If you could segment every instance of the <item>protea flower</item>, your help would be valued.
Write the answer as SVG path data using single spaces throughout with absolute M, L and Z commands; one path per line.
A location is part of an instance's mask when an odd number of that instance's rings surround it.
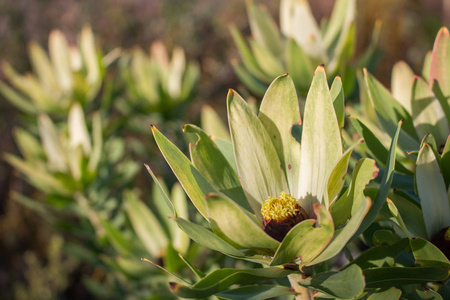
M 303 125 L 301 119 L 294 84 L 288 75 L 277 77 L 268 89 L 261 104 L 259 115 L 255 114 L 238 94 L 231 89 L 228 94 L 228 116 L 232 143 L 210 137 L 195 125 L 185 125 L 185 131 L 196 133 L 199 139 L 196 144 L 190 146 L 191 162 L 152 125 L 152 131 L 159 148 L 191 200 L 201 214 L 208 222 L 208 228 L 175 217 L 176 222 L 193 240 L 210 248 L 231 256 L 272 266 L 297 264 L 302 267 L 323 262 L 337 255 L 356 232 L 368 211 L 371 201 L 364 196 L 363 191 L 368 182 L 377 176 L 378 170 L 372 159 L 361 159 L 356 166 L 350 187 L 341 195 L 349 160 L 353 149 L 360 141 L 344 152 L 340 131 L 343 125 L 343 109 L 337 115 L 334 106 L 343 106 L 343 94 L 340 77 L 336 78 L 330 91 L 323 66 L 318 66 L 306 102 Z M 293 135 L 297 131 L 296 124 L 302 124 L 301 145 Z

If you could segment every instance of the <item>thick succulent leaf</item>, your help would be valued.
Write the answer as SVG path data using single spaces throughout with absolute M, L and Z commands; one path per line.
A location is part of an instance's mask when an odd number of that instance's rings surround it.
M 235 25 L 230 25 L 230 32 L 238 50 L 244 66 L 250 73 L 258 79 L 262 81 L 267 82 L 273 79 L 265 73 L 258 64 L 253 54 L 247 45 L 243 37 Z
M 371 268 L 363 270 L 366 283 L 366 288 L 383 288 L 392 287 L 409 284 L 417 284 L 431 282 L 435 282 L 443 280 L 447 277 L 449 268 L 441 267 L 388 267 L 386 268 Z
M 303 221 L 290 230 L 281 243 L 276 252 L 271 263 L 272 266 L 290 263 L 300 258 L 300 265 L 306 265 L 319 255 L 330 241 L 334 232 L 333 220 L 329 212 L 323 205 L 315 204 L 314 207 L 314 212 L 318 220 L 310 219 Z
M 403 61 L 398 61 L 394 66 L 392 70 L 391 89 L 392 95 L 412 116 L 411 102 L 412 88 L 414 77 L 414 73 L 407 63 Z
M 152 257 L 161 257 L 163 254 L 168 244 L 168 239 L 158 220 L 149 208 L 144 203 L 139 200 L 133 192 L 129 191 L 124 194 L 125 202 L 125 207 L 128 216 L 133 226 L 133 228 L 139 238 Z
M 216 192 L 216 190 L 192 164 L 184 154 L 153 126 L 151 127 L 152 131 L 158 146 L 164 157 L 181 184 L 194 205 L 201 214 L 207 219 L 206 206 L 204 195 L 212 192 Z
M 361 202 L 356 211 L 353 212 L 350 220 L 346 223 L 344 227 L 336 230 L 332 239 L 325 249 L 325 250 L 310 263 L 307 265 L 315 265 L 330 259 L 336 256 L 346 245 L 348 241 L 352 238 L 359 227 L 370 208 L 371 202 L 369 198 L 367 198 Z
M 393 178 L 394 171 L 395 165 L 396 152 L 397 144 L 402 123 L 401 120 L 398 124 L 397 129 L 393 138 L 391 144 L 386 164 L 386 168 L 382 177 L 379 190 L 371 208 L 362 223 L 355 236 L 356 237 L 369 227 L 375 219 L 384 203 L 388 194 Z
M 301 120 L 298 102 L 294 84 L 288 75 L 282 75 L 274 80 L 267 91 L 261 103 L 259 117 L 262 123 L 270 137 L 274 145 L 282 166 L 286 175 L 290 193 L 296 198 L 298 198 L 298 191 L 300 163 L 300 145 L 292 135 L 292 129 L 295 124 L 300 124 Z
M 284 72 L 283 67 L 280 61 L 267 49 L 254 40 L 250 40 L 250 45 L 256 61 L 261 68 L 269 77 L 273 78 L 280 75 Z
M 248 17 L 252 35 L 259 44 L 271 52 L 276 57 L 280 55 L 282 51 L 282 42 L 280 33 L 278 30 L 277 26 L 267 10 L 264 7 L 260 6 L 253 1 L 247 1 L 247 7 Z
M 415 77 L 414 80 L 412 94 L 412 114 L 415 127 L 420 138 L 427 134 L 431 133 L 434 137 L 438 145 L 443 145 L 448 137 L 449 131 L 449 125 L 443 110 L 440 104 L 424 80 L 419 77 Z
M 283 268 L 269 267 L 270 268 L 250 269 L 220 269 L 212 272 L 190 287 L 174 283 L 170 284 L 171 291 L 177 296 L 185 298 L 204 298 L 228 289 L 231 285 L 236 284 L 242 285 L 255 283 L 264 280 L 280 278 L 286 277 L 294 271 L 284 270 Z
M 417 264 L 424 267 L 431 266 L 437 266 L 450 267 L 450 263 L 446 256 L 435 246 L 430 242 L 424 239 L 419 238 L 415 238 L 410 240 L 411 249 Z
M 320 273 L 307 278 L 299 282 L 300 285 L 325 293 L 336 298 L 345 299 L 352 299 L 362 294 L 365 286 L 364 277 L 361 269 L 356 265 L 352 265 L 344 270 L 337 272 Z
M 244 100 L 234 91 L 230 90 L 227 97 L 228 107 L 228 115 L 229 123 L 238 173 L 240 177 L 242 187 L 249 203 L 256 215 L 260 217 L 261 202 L 271 197 L 277 197 L 283 192 L 288 191 L 287 181 L 275 148 L 268 133 L 259 119 Z
M 390 193 L 388 196 L 395 205 L 399 211 L 401 217 L 404 222 L 407 229 L 413 236 L 418 237 L 427 238 L 427 234 L 423 217 L 422 211 L 418 203 L 414 203 L 413 200 L 407 198 L 397 192 L 398 193 Z
M 306 94 L 309 88 L 312 78 L 314 71 L 314 66 L 311 60 L 307 54 L 303 50 L 297 42 L 290 37 L 287 42 L 286 51 L 287 51 L 286 58 L 286 63 L 287 71 L 292 78 L 294 82 L 297 89 L 303 93 Z
M 326 208 L 330 207 L 339 195 L 345 182 L 345 175 L 347 174 L 348 166 L 352 152 L 357 145 L 364 141 L 360 139 L 348 149 L 346 151 L 337 162 L 333 168 L 331 172 L 327 181 L 327 188 L 324 200 Z
M 250 286 L 245 286 L 236 288 L 226 291 L 218 293 L 215 295 L 221 299 L 246 300 L 254 300 L 274 298 L 282 296 L 293 295 L 297 294 L 293 290 L 287 286 L 265 285 L 254 285 Z
M 242 207 L 251 210 L 240 184 L 239 178 L 236 172 L 230 165 L 222 153 L 213 141 L 209 138 L 207 134 L 195 125 L 185 125 L 184 130 L 190 132 L 197 134 L 198 140 L 195 145 L 190 144 L 191 159 L 194 165 L 209 182 L 213 184 L 219 191 L 227 196 Z
M 404 251 L 408 250 L 409 242 L 408 238 L 404 238 L 391 245 L 383 245 L 369 249 L 361 254 L 354 260 L 351 263 L 359 266 L 362 270 L 373 268 L 390 267 L 394 266 L 396 258 Z
M 350 117 L 350 121 L 353 126 L 358 133 L 364 140 L 365 144 L 369 149 L 372 155 L 380 165 L 384 167 L 388 157 L 388 151 L 374 133 L 360 120 L 358 118 Z M 403 163 L 396 158 L 396 171 L 409 175 L 413 175 L 414 173 L 402 164 Z
M 244 253 L 241 252 L 219 237 L 211 231 L 204 227 L 188 221 L 184 219 L 180 218 L 174 218 L 178 225 L 191 239 L 199 244 L 204 246 L 210 249 L 235 257 L 243 257 Z
M 442 229 L 450 226 L 450 206 L 447 193 L 447 189 L 443 178 L 434 152 L 428 144 L 424 144 L 420 151 L 417 159 L 416 176 L 417 191 L 420 199 L 425 223 L 429 239 Z
M 342 144 L 339 127 L 330 94 L 324 68 L 320 65 L 316 70 L 312 84 L 306 100 L 301 145 L 301 156 L 299 182 L 299 190 L 300 204 L 308 213 L 312 213 L 312 207 L 313 203 L 323 203 L 323 196 L 327 187 L 327 180 L 334 166 L 342 155 Z
M 201 126 L 206 133 L 210 136 L 217 138 L 223 139 L 227 141 L 231 141 L 228 128 L 227 128 L 218 114 L 211 106 L 207 105 L 203 105 L 201 112 Z
M 280 243 L 268 235 L 262 230 L 262 226 L 255 218 L 244 211 L 232 200 L 218 194 L 207 194 L 206 199 L 207 203 L 208 215 L 213 231 L 221 238 L 231 244 L 235 247 L 241 249 L 249 249 L 260 250 L 271 253 L 271 252 L 276 250 Z
M 382 290 L 379 290 L 371 294 L 367 299 L 368 300 L 383 300 L 387 299 L 398 300 L 402 294 L 402 291 L 394 287 L 391 288 Z
M 447 103 L 450 107 L 450 85 L 448 84 L 450 81 L 450 33 L 446 27 L 442 27 L 438 33 L 434 44 L 433 49 L 430 65 L 429 82 L 430 87 L 438 86 L 437 87 L 446 100 Z
M 343 126 L 344 126 L 345 112 L 345 105 L 344 92 L 342 82 L 342 80 L 340 76 L 336 76 L 334 80 L 331 87 L 330 92 L 333 103 L 334 108 L 340 129 L 342 130 Z
M 368 90 L 370 101 L 377 112 L 377 116 L 379 120 L 381 127 L 385 129 L 392 137 L 396 129 L 396 123 L 401 120 L 403 120 L 404 126 L 403 124 L 404 131 L 401 132 L 401 138 L 399 139 L 399 143 L 404 150 L 413 150 L 419 148 L 419 144 L 411 116 L 403 106 L 394 99 L 386 88 L 376 79 L 364 69 L 365 83 Z

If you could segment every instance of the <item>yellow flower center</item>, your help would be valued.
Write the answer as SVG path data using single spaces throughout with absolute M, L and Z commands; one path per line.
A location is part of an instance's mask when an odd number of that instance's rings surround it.
M 270 197 L 262 203 L 261 213 L 264 219 L 268 220 L 272 219 L 278 222 L 282 222 L 290 217 L 296 216 L 299 211 L 299 206 L 296 199 L 291 195 L 282 192 L 279 198 L 274 198 Z

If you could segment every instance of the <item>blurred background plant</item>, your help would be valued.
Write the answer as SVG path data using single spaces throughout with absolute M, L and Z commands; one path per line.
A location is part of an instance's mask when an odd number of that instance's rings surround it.
M 197 123 L 202 105 L 208 102 L 224 120 L 225 108 L 223 101 L 227 88 L 243 89 L 228 62 L 239 56 L 226 25 L 232 22 L 244 36 L 250 35 L 250 30 L 244 2 L 234 1 L 219 2 L 211 0 L 189 1 L 151 1 L 135 0 L 91 1 L 59 0 L 30 2 L 25 0 L 10 1 L 2 0 L 0 14 L 0 58 L 16 69 L 18 74 L 23 74 L 33 68 L 32 59 L 26 59 L 29 41 L 36 41 L 36 45 L 46 45 L 50 31 L 57 27 L 64 35 L 69 45 L 75 45 L 81 28 L 87 23 L 91 24 L 96 36 L 95 51 L 97 59 L 117 48 L 129 49 L 137 45 L 144 49 L 158 39 L 169 49 L 175 49 L 176 45 L 183 47 L 187 57 L 199 61 L 200 75 L 197 97 L 181 110 L 185 119 L 179 123 Z M 393 63 L 401 59 L 406 60 L 416 73 L 420 73 L 423 58 L 432 45 L 437 30 L 444 22 L 448 22 L 448 8 L 442 0 L 417 0 L 413 1 L 395 0 L 357 1 L 356 29 L 357 39 L 355 56 L 359 57 L 368 46 L 376 19 L 380 19 L 383 24 L 380 35 L 379 46 L 384 56 L 373 75 L 386 85 L 390 82 L 390 74 Z M 33 251 L 43 267 L 48 256 L 45 250 L 55 228 L 48 226 L 47 218 L 38 217 L 35 211 L 21 204 L 32 198 L 46 204 L 45 196 L 34 189 L 3 160 L 0 166 L 0 293 L 0 298 L 13 298 L 15 283 L 25 282 L 23 272 L 25 264 L 23 253 Z M 143 157 L 156 151 L 145 142 L 150 141 L 149 134 L 141 139 L 137 138 L 136 128 L 124 126 L 123 111 L 117 108 L 125 98 L 117 63 L 110 64 L 106 59 L 99 63 L 101 87 L 82 83 L 81 95 L 90 89 L 92 98 L 85 96 L 78 99 L 56 98 L 51 93 L 45 103 L 65 103 L 64 108 L 48 111 L 38 111 L 47 113 L 60 135 L 68 136 L 67 113 L 74 102 L 81 102 L 89 136 L 93 135 L 92 127 L 94 115 L 100 115 L 102 127 L 103 149 L 112 149 L 105 159 L 118 158 L 118 166 L 125 161 L 134 162 L 162 161 L 161 156 Z M 124 282 L 123 272 L 106 273 L 112 264 L 119 266 L 114 260 L 98 256 L 93 264 L 101 267 L 93 269 L 86 263 L 81 263 L 68 278 L 68 287 L 52 294 L 60 293 L 61 298 L 88 298 L 93 295 L 87 291 L 85 278 L 92 278 L 115 293 L 115 288 L 120 287 L 123 296 L 126 290 L 120 282 Z M 21 107 L 33 113 L 23 114 L 6 101 L 0 101 L 0 129 L 2 133 L 1 151 L 20 156 L 13 140 L 12 129 L 19 126 L 40 143 L 38 124 L 36 120 L 37 107 L 27 95 L 20 95 L 31 104 Z M 334 2 L 329 0 L 309 1 L 314 18 L 318 20 L 330 15 Z M 106 219 L 128 237 L 134 237 L 135 232 L 131 225 L 123 220 L 129 220 L 127 213 L 123 212 L 121 217 Z M 134 190 L 129 194 L 148 201 L 144 195 L 150 194 L 144 168 L 138 167 L 141 171 L 139 179 L 133 181 L 142 191 Z M 96 250 L 105 250 L 114 257 L 119 252 L 107 232 Z M 152 168 L 156 168 L 170 187 L 175 180 L 164 164 L 152 163 Z M 279 2 L 268 1 L 257 1 L 266 5 L 268 12 L 276 21 L 278 13 Z M 96 238 L 88 218 L 79 218 L 83 220 L 81 228 L 89 228 L 91 235 L 85 239 Z M 73 246 L 79 240 L 64 232 L 63 237 Z M 122 195 L 113 195 L 111 202 L 122 202 Z M 182 140 L 172 139 L 178 141 L 177 146 L 187 149 L 186 143 Z M 7 79 L 7 73 L 2 70 L 0 74 L 1 79 Z M 92 284 L 90 290 L 101 290 L 98 285 Z M 78 255 L 86 259 L 85 252 L 79 251 Z M 70 223 L 74 217 L 68 217 L 63 221 Z M 41 156 L 39 161 L 46 163 L 45 158 Z M 77 74 L 86 74 L 83 68 Z M 21 198 L 20 203 L 11 200 Z M 59 276 L 67 274 L 66 269 Z M 145 122 L 144 130 L 149 127 Z M 10 89 L 15 86 L 7 84 Z

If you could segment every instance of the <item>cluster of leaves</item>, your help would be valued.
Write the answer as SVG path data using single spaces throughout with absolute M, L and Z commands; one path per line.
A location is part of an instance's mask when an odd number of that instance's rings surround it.
M 183 126 L 185 133 L 196 141 L 189 145 L 190 159 L 152 124 L 151 128 L 156 144 L 178 180 L 170 194 L 162 179 L 155 176 L 152 163 L 147 168 L 155 183 L 150 206 L 141 200 L 135 177 L 139 168 L 130 157 L 130 143 L 124 138 L 133 127 L 127 119 L 149 115 L 170 135 L 186 103 L 192 98 L 200 72 L 195 64 L 187 64 L 182 49 L 175 48 L 171 60 L 161 43 L 152 44 L 149 57 L 140 49 L 129 52 L 114 51 L 104 57 L 96 46 L 89 28 L 83 29 L 77 47 L 70 48 L 61 34 L 55 31 L 50 35 L 50 58 L 35 43 L 29 48 L 35 75 L 19 76 L 7 64 L 3 67 L 11 85 L 0 83 L 0 92 L 24 112 L 25 129 L 16 129 L 15 136 L 23 158 L 8 154 L 6 158 L 33 185 L 46 196 L 43 204 L 16 193 L 16 199 L 44 214 L 53 225 L 72 233 L 80 241 L 66 249 L 104 272 L 104 281 L 85 280 L 86 285 L 99 296 L 147 298 L 154 296 L 191 298 L 260 299 L 285 296 L 300 299 L 401 299 L 444 299 L 449 297 L 450 186 L 449 103 L 450 35 L 445 27 L 439 32 L 433 50 L 426 58 L 422 79 L 403 63 L 396 64 L 393 73 L 392 94 L 366 70 L 361 75 L 355 70 L 369 62 L 374 50 L 371 46 L 359 61 L 354 60 L 355 0 L 338 0 L 329 22 L 319 29 L 306 1 L 284 0 L 281 4 L 281 35 L 267 12 L 252 2 L 248 1 L 248 13 L 253 36 L 249 47 L 235 26 L 230 29 L 243 62 L 235 65 L 236 74 L 252 92 L 264 96 L 259 107 L 254 107 L 233 90 L 227 94 L 228 130 L 209 107 L 203 109 L 204 130 L 193 124 Z M 277 198 L 281 194 L 293 197 L 302 213 L 286 234 L 276 239 L 265 230 L 268 219 L 260 210 L 265 200 Z M 360 84 L 361 107 L 345 107 L 345 95 L 352 91 L 356 76 Z M 111 83 L 104 74 L 117 57 L 120 74 Z M 199 214 L 189 214 L 185 193 Z M 136 261 L 144 256 L 159 269 Z M 349 127 L 345 119 L 346 110 L 352 114 Z M 206 248 L 216 251 L 219 255 L 205 255 Z M 301 109 L 298 101 L 306 96 L 305 107 Z M 145 153 L 145 146 L 140 144 L 136 153 Z M 328 79 L 324 67 L 321 63 L 327 63 Z M 287 70 L 291 75 L 279 75 Z

